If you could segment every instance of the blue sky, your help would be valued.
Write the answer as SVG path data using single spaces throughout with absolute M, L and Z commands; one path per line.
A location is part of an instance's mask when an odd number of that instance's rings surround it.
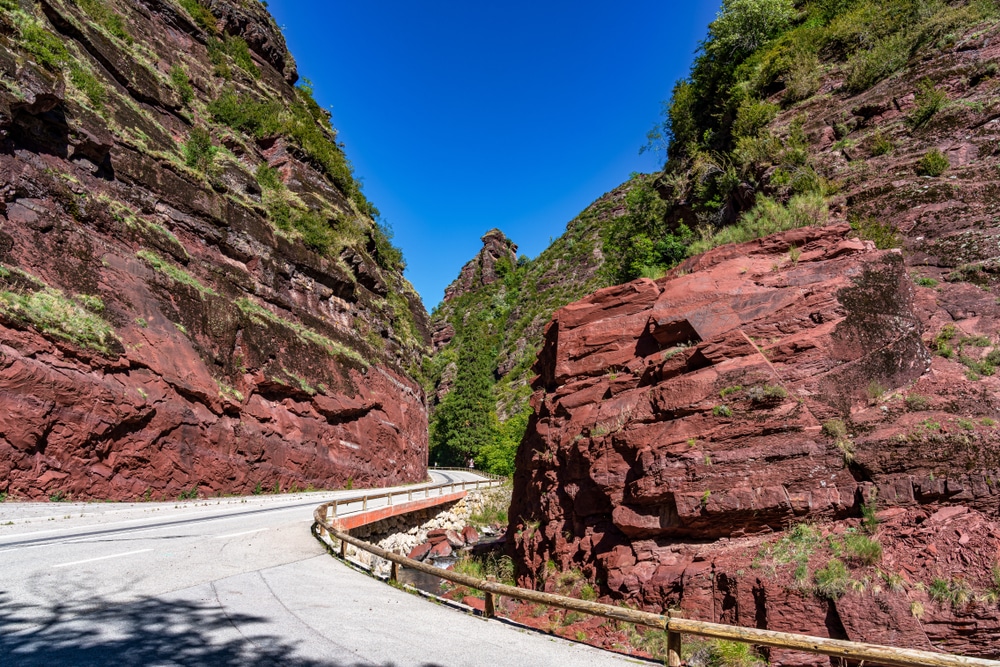
M 519 245 L 519 252 L 534 257 L 565 230 L 566 223 L 599 196 L 626 180 L 632 171 L 655 171 L 662 157 L 638 153 L 676 79 L 687 74 L 695 50 L 719 8 L 718 0 L 679 1 L 625 0 L 621 2 L 517 0 L 503 2 L 383 0 L 317 2 L 270 0 L 269 8 L 281 26 L 303 77 L 312 80 L 318 102 L 332 111 L 334 125 L 366 193 L 395 231 L 395 243 L 403 249 L 408 266 L 406 275 L 432 310 L 460 269 L 481 247 L 480 235 L 497 226 Z

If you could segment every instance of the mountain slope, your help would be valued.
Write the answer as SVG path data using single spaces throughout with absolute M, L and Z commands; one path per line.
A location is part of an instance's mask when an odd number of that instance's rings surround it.
M 516 258 L 516 249 L 497 229 L 484 236 L 484 249 L 464 267 L 458 279 L 447 289 L 444 301 L 435 308 L 431 321 L 434 332 L 434 354 L 425 364 L 428 395 L 432 397 L 432 461 L 463 464 L 471 455 L 479 466 L 498 472 L 512 472 L 513 456 L 527 422 L 532 363 L 541 347 L 543 329 L 555 310 L 607 283 L 603 273 L 602 230 L 610 221 L 627 215 L 626 196 L 635 183 L 631 181 L 596 200 L 567 225 L 566 231 L 535 259 Z M 470 437 L 463 431 L 467 422 L 478 424 L 477 434 Z
M 420 386 L 406 372 L 428 343 L 427 316 L 415 292 L 402 277 L 402 256 L 372 217 L 378 213 L 360 191 L 326 114 L 298 78 L 279 30 L 260 3 L 241 0 L 145 0 L 135 3 L 56 0 L 1 0 L 0 13 L 0 304 L 0 492 L 18 497 L 170 498 L 182 493 L 243 493 L 265 489 L 415 481 L 424 477 L 426 411 Z

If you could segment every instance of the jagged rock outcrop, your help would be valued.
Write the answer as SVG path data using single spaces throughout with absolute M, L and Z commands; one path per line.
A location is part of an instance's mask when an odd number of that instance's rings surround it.
M 519 450 L 508 538 L 523 584 L 539 583 L 550 559 L 563 570 L 579 566 L 608 596 L 659 611 L 674 607 L 693 618 L 857 640 L 946 650 L 992 657 L 1000 656 L 1000 632 L 991 570 L 1000 552 L 1000 485 L 999 382 L 991 376 L 970 378 L 967 365 L 929 352 L 943 340 L 965 340 L 965 353 L 979 361 L 994 353 L 1000 309 L 990 294 L 958 284 L 936 290 L 914 286 L 900 254 L 851 237 L 848 224 L 799 229 L 740 245 L 722 247 L 687 261 L 661 281 L 641 280 L 602 290 L 556 312 L 536 364 L 535 414 Z M 862 514 L 880 508 L 882 559 L 865 560 L 851 551 Z M 819 572 L 838 556 L 853 565 L 836 594 L 817 595 Z M 773 652 L 771 662 L 805 665 L 807 658 Z M 962 591 L 960 600 L 935 592 L 935 587 Z
M 482 237 L 483 247 L 475 257 L 464 265 L 458 277 L 445 290 L 444 301 L 448 302 L 475 289 L 492 284 L 498 279 L 496 268 L 498 260 L 505 259 L 512 264 L 517 264 L 517 245 L 510 240 L 498 229 L 492 229 Z
M 305 90 L 291 87 L 296 69 L 272 20 L 260 4 L 214 0 L 203 5 L 159 0 L 101 3 L 45 0 L 38 5 L 10 0 L 0 14 L 0 194 L 0 492 L 15 498 L 171 498 L 182 492 L 241 493 L 275 488 L 337 487 L 349 481 L 365 486 L 418 481 L 425 476 L 427 414 L 422 389 L 405 371 L 429 344 L 427 316 L 376 227 L 325 117 Z

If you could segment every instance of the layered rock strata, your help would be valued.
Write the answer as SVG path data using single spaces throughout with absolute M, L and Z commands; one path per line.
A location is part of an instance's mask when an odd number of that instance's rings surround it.
M 214 0 L 203 5 L 159 0 L 102 3 L 44 0 L 41 4 L 8 2 L 0 14 L 0 353 L 0 493 L 16 498 L 57 497 L 127 499 L 301 488 L 414 482 L 425 477 L 427 416 L 422 389 L 405 372 L 429 342 L 425 311 L 397 267 L 384 259 L 380 237 L 324 115 L 305 90 L 292 87 L 298 75 L 280 32 L 260 4 Z
M 1000 551 L 1000 528 L 995 520 L 1000 497 L 997 379 L 968 373 L 970 365 L 929 352 L 946 338 L 982 363 L 995 349 L 999 310 L 989 293 L 967 285 L 947 285 L 938 291 L 914 286 L 898 251 L 878 251 L 843 225 L 800 229 L 740 245 L 722 247 L 688 261 L 659 282 L 645 279 L 602 290 L 555 313 L 536 365 L 535 414 L 519 450 L 508 539 L 523 584 L 541 585 L 548 560 L 563 570 L 579 567 L 610 597 L 654 610 L 678 609 L 691 618 L 856 640 L 1000 656 L 1000 629 L 992 571 Z M 833 560 L 850 566 L 835 591 L 821 586 Z M 881 557 L 854 554 L 861 537 L 881 543 Z M 810 658 L 770 652 L 779 664 L 807 664 Z M 860 526 L 874 527 L 876 511 L 881 523 L 870 538 Z M 935 585 L 956 595 L 933 593 Z

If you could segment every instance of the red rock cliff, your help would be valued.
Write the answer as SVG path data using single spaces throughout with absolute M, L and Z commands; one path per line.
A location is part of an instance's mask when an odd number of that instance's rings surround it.
M 688 618 L 992 657 L 1000 657 L 1000 629 L 992 571 L 1000 551 L 1000 485 L 997 379 L 967 375 L 969 366 L 930 352 L 927 347 L 965 340 L 964 352 L 982 360 L 994 346 L 1000 310 L 989 293 L 959 283 L 934 290 L 914 286 L 898 251 L 877 251 L 872 244 L 848 237 L 847 224 L 796 230 L 741 245 L 721 247 L 685 263 L 661 281 L 642 280 L 602 290 L 555 313 L 536 365 L 535 415 L 518 452 L 509 539 L 522 584 L 542 585 L 548 560 L 563 570 L 578 567 L 601 585 L 603 595 L 657 611 L 679 608 Z M 877 507 L 879 523 L 872 538 L 865 537 L 860 518 Z M 771 651 L 770 659 L 777 664 L 806 664 L 811 658 Z M 881 543 L 881 554 L 858 553 L 862 538 Z M 838 574 L 835 587 L 825 574 Z
M 262 489 L 418 482 L 425 474 L 427 417 L 423 391 L 404 371 L 428 344 L 426 316 L 419 299 L 390 261 L 321 111 L 295 83 L 297 74 L 279 31 L 260 4 L 213 1 L 187 10 L 170 0 L 76 4 L 59 0 L 13 3 L 0 14 L 0 214 L 0 491 L 16 498 L 42 498 L 58 492 L 76 498 L 168 498 L 195 489 L 204 494 L 245 493 Z M 238 107 L 213 107 L 219 99 L 238 99 Z M 253 107 L 260 116 L 238 116 Z

